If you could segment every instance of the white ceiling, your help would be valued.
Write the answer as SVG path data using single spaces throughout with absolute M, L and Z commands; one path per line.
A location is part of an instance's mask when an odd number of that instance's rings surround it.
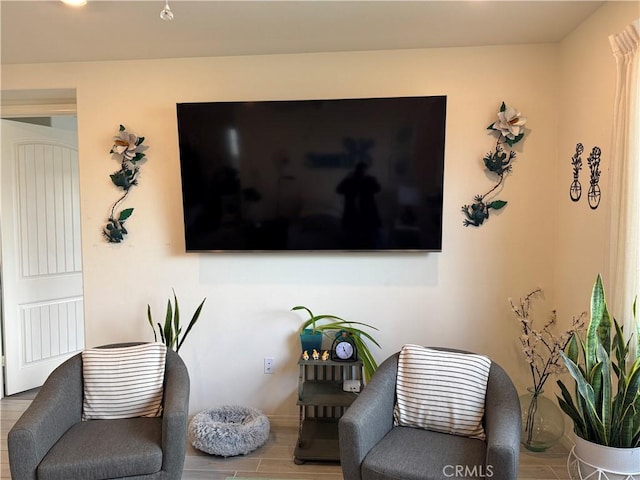
M 165 0 L 129 1 L 90 1 L 82 8 L 69 7 L 56 0 L 42 1 L 22 1 L 1 0 L 1 64 L 140 59 L 345 51 L 557 42 L 561 40 L 605 2 L 599 1 L 365 1 L 244 1 L 203 1 L 169 0 L 176 19 L 166 23 L 158 17 Z

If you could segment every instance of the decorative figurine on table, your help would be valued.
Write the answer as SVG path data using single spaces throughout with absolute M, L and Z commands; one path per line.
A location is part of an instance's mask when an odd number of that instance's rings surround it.
M 309 360 L 309 356 L 308 351 L 305 350 L 302 355 L 302 357 L 305 361 L 308 360 Z
M 313 349 L 312 356 L 313 360 L 318 360 L 320 356 L 319 352 L 315 349 Z
M 322 355 L 322 357 L 321 357 L 323 361 L 327 361 L 329 358 L 329 352 L 325 350 Z

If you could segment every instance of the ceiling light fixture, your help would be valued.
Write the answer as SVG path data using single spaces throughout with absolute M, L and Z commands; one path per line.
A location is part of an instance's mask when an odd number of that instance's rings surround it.
M 165 6 L 160 13 L 160 18 L 165 21 L 171 21 L 174 19 L 174 15 L 169 5 L 168 0 L 165 0 Z
M 63 3 L 70 6 L 78 7 L 86 5 L 87 1 L 88 0 L 62 0 Z

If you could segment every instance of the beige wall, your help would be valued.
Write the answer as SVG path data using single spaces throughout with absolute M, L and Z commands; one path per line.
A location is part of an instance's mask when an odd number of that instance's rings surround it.
M 454 346 L 488 354 L 505 367 L 522 391 L 530 381 L 517 343 L 518 327 L 510 315 L 507 298 L 520 296 L 541 284 L 553 300 L 555 284 L 562 296 L 569 289 L 555 280 L 569 278 L 572 264 L 565 256 L 576 236 L 584 251 L 572 253 L 576 261 L 585 259 L 586 286 L 602 254 L 588 255 L 588 244 L 601 251 L 603 239 L 584 245 L 585 232 L 601 228 L 605 207 L 594 214 L 595 224 L 586 210 L 575 216 L 568 201 L 566 174 L 571 143 L 584 135 L 585 145 L 606 141 L 579 131 L 565 133 L 566 123 L 574 120 L 558 105 L 579 107 L 567 99 L 568 40 L 563 46 L 549 45 L 392 51 L 41 65 L 3 66 L 2 89 L 76 88 L 78 107 L 87 346 L 133 339 L 152 340 L 145 313 L 148 302 L 159 319 L 173 286 L 181 301 L 183 316 L 192 311 L 202 297 L 207 297 L 203 316 L 181 351 L 192 375 L 192 412 L 219 403 L 238 403 L 256 406 L 273 415 L 295 415 L 298 342 L 295 334 L 302 318 L 288 310 L 300 303 L 319 313 L 330 313 L 376 325 L 382 349 L 376 356 L 381 361 L 405 343 Z M 271 254 L 225 255 L 184 253 L 175 103 L 195 101 L 326 98 L 435 94 L 448 96 L 443 253 L 415 254 Z M 500 196 L 510 204 L 480 228 L 463 228 L 460 207 L 493 185 L 482 169 L 482 157 L 496 142 L 486 131 L 502 100 L 519 108 L 528 118 L 529 131 Z M 119 167 L 108 153 L 120 122 L 146 139 L 148 160 L 142 167 L 140 182 L 125 204 L 136 209 L 127 226 L 131 234 L 120 246 L 106 243 L 99 233 L 118 194 L 108 176 Z M 261 364 L 265 356 L 275 357 L 276 374 L 264 376 Z M 603 18 L 628 16 L 624 7 L 613 7 Z M 602 108 L 607 109 L 610 82 L 604 82 Z
M 609 218 L 617 213 L 610 209 L 612 191 L 609 185 L 610 178 L 613 107 L 616 82 L 616 66 L 608 39 L 608 35 L 618 33 L 640 16 L 640 9 L 637 2 L 618 2 L 605 5 L 597 11 L 559 45 L 560 65 L 559 84 L 560 96 L 558 123 L 558 187 L 555 193 L 557 198 L 557 230 L 555 238 L 554 281 L 554 296 L 560 327 L 567 328 L 573 315 L 588 310 L 591 289 L 598 273 L 602 274 L 606 290 L 608 282 L 608 266 Z M 602 175 L 599 184 L 602 190 L 601 205 L 595 210 L 590 209 L 586 198 L 590 176 L 587 159 L 594 145 L 602 149 L 601 164 Z M 580 179 L 583 189 L 582 199 L 575 203 L 569 199 L 569 186 L 573 179 L 571 160 L 578 142 L 584 144 L 583 163 Z M 569 419 L 565 417 L 565 435 L 569 436 L 572 429 Z M 571 378 L 565 374 L 566 384 L 570 386 Z M 553 385 L 548 391 L 558 389 Z
M 615 62 L 608 39 L 608 35 L 618 33 L 640 16 L 640 8 L 637 2 L 618 2 L 613 4 L 606 4 L 582 24 L 560 44 L 560 68 L 559 85 L 561 93 L 559 107 L 558 172 L 559 186 L 556 192 L 558 205 L 557 214 L 559 227 L 556 234 L 555 281 L 555 295 L 557 307 L 567 313 L 580 311 L 587 307 L 591 289 L 598 273 L 602 274 L 606 289 L 608 282 L 608 263 L 607 246 L 609 238 L 609 218 L 617 212 L 610 212 L 611 194 L 610 182 L 612 125 L 616 75 Z M 601 165 L 602 175 L 599 183 L 602 190 L 601 206 L 596 211 L 589 208 L 586 197 L 590 175 L 587 159 L 594 145 L 602 148 Z M 583 187 L 583 197 L 576 203 L 569 201 L 569 186 L 573 178 L 570 160 L 578 142 L 583 143 L 585 151 L 582 156 L 583 169 L 580 173 L 580 180 Z

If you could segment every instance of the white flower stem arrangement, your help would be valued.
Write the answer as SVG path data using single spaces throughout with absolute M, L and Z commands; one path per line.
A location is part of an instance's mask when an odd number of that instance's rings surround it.
M 554 309 L 540 330 L 534 327 L 534 321 L 531 317 L 531 300 L 543 292 L 539 287 L 519 300 L 517 305 L 509 298 L 509 302 L 513 313 L 520 323 L 521 333 L 519 340 L 526 360 L 529 365 L 533 384 L 531 391 L 533 397 L 527 412 L 526 423 L 523 427 L 526 434 L 526 441 L 530 444 L 532 440 L 533 430 L 533 424 L 537 406 L 536 398 L 542 394 L 544 386 L 550 376 L 564 371 L 564 366 L 561 354 L 570 342 L 576 332 L 584 327 L 586 312 L 573 317 L 570 328 L 558 335 L 552 331 L 557 323 L 557 314 Z
M 512 161 L 516 158 L 516 154 L 511 148 L 525 137 L 524 127 L 527 120 L 518 110 L 502 102 L 501 106 L 497 114 L 498 120 L 489 125 L 486 129 L 498 134 L 496 142 L 495 151 L 489 151 L 483 159 L 486 169 L 498 177 L 497 183 L 488 192 L 474 196 L 475 203 L 468 205 L 463 205 L 462 210 L 466 217 L 463 222 L 463 226 L 480 226 L 488 218 L 490 209 L 498 210 L 504 207 L 508 202 L 497 199 L 487 202 L 487 198 L 502 185 L 506 175 L 512 171 Z M 505 143 L 509 148 L 509 152 L 505 152 Z
M 139 171 L 138 162 L 142 161 L 145 157 L 144 151 L 148 148 L 142 145 L 144 141 L 145 137 L 139 137 L 127 131 L 123 125 L 120 125 L 118 135 L 113 138 L 114 144 L 109 152 L 115 160 L 120 161 L 121 166 L 119 170 L 110 175 L 111 180 L 114 185 L 124 191 L 123 195 L 113 204 L 108 221 L 103 230 L 103 234 L 109 243 L 120 243 L 124 239 L 124 235 L 128 233 L 124 225 L 125 221 L 130 217 L 134 209 L 130 208 L 124 209 L 116 216 L 115 210 L 120 203 L 124 201 L 133 185 L 137 185 L 137 178 Z

